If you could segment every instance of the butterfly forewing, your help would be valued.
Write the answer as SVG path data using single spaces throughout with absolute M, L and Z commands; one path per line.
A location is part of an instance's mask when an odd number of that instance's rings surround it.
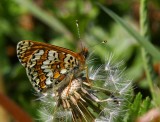
M 24 41 L 19 42 L 17 46 L 17 55 L 19 59 L 19 60 L 26 69 L 27 74 L 32 84 L 37 91 L 44 91 L 48 88 L 52 87 L 53 85 L 57 84 L 63 80 L 67 77 L 67 74 L 75 72 L 75 68 L 77 70 L 82 66 L 84 65 L 85 57 L 80 53 L 76 53 L 68 49 L 40 42 L 37 42 L 28 40 L 24 40 Z

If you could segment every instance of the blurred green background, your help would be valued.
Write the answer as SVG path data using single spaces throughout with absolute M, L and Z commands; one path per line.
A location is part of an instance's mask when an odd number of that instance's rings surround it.
M 93 0 L 1 0 L 0 5 L 0 91 L 4 93 L 19 105 L 20 107 L 34 118 L 37 118 L 37 111 L 40 106 L 35 100 L 37 97 L 33 94 L 35 93 L 28 79 L 24 68 L 17 59 L 16 52 L 16 46 L 19 41 L 24 40 L 30 40 L 41 41 L 70 49 L 78 52 L 81 48 L 81 43 L 87 47 L 90 52 L 94 52 L 95 57 L 97 58 L 94 65 L 98 66 L 105 62 L 105 59 L 112 53 L 116 60 L 123 60 L 125 63 L 127 78 L 132 79 L 135 87 L 135 93 L 141 90 L 143 97 L 151 95 L 147 84 L 145 78 L 139 46 L 137 42 L 118 24 L 105 13 L 104 13 L 96 3 L 98 2 L 113 11 L 118 15 L 132 27 L 139 31 L 139 0 L 97 0 L 99 1 Z M 160 47 L 160 35 L 159 37 L 160 29 L 160 2 L 157 0 L 153 0 L 148 3 L 151 38 L 152 43 L 158 48 Z M 160 63 L 154 60 L 154 69 L 158 76 L 160 73 Z M 79 25 L 80 39 L 77 31 L 76 20 L 79 20 Z M 107 40 L 107 44 L 100 44 L 103 40 Z

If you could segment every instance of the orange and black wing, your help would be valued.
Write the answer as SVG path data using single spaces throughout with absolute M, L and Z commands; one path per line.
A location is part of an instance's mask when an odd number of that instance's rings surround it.
M 79 66 L 79 61 L 76 57 L 78 56 L 78 53 L 76 53 L 68 49 L 40 42 L 38 42 L 27 40 L 23 40 L 25 41 L 20 41 L 17 46 L 17 55 L 19 60 L 26 69 L 27 74 L 32 84 L 37 91 L 44 91 L 48 88 L 53 86 L 53 84 L 57 84 L 61 81 L 66 77 L 66 74 L 70 73 L 72 70 Z

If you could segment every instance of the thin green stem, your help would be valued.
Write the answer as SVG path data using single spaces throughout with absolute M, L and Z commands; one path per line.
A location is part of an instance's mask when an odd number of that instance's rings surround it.
M 142 47 L 141 46 L 141 51 L 143 62 L 146 75 L 147 79 L 150 89 L 153 99 L 154 97 L 153 93 L 154 87 L 153 89 L 154 73 L 152 61 L 152 58 L 150 54 L 148 54 L 148 52 Z M 149 30 L 149 24 L 147 14 L 148 16 L 147 5 L 147 0 L 141 0 L 140 7 L 140 22 L 141 34 L 146 40 L 150 40 L 151 38 Z

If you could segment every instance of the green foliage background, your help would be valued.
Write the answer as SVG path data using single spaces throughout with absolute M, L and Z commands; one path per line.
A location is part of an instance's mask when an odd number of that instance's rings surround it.
M 160 17 L 157 15 L 160 14 L 160 2 L 157 0 L 148 1 L 149 14 L 147 14 L 149 18 L 149 22 L 144 25 L 144 29 L 146 26 L 149 30 L 148 34 L 150 35 L 149 39 L 142 31 L 143 27 L 139 22 L 139 18 L 147 19 L 147 17 L 140 17 L 138 9 L 141 6 L 139 1 L 131 0 L 125 0 L 121 1 L 117 0 L 99 0 L 98 2 L 93 0 L 66 0 L 68 1 L 60 0 L 7 0 L 1 0 L 0 7 L 0 76 L 2 80 L 0 80 L 2 89 L 4 89 L 4 92 L 22 108 L 34 118 L 37 118 L 37 109 L 41 106 L 34 101 L 37 97 L 33 94 L 34 92 L 26 74 L 24 67 L 23 68 L 16 56 L 16 45 L 21 40 L 31 40 L 42 41 L 70 49 L 78 52 L 81 48 L 81 43 L 87 47 L 91 53 L 93 50 L 96 58 L 95 65 L 99 66 L 106 61 L 105 60 L 111 52 L 117 60 L 124 60 L 126 69 L 126 75 L 129 79 L 133 79 L 134 92 L 135 96 L 140 91 L 142 95 L 138 94 L 130 109 L 131 110 L 126 116 L 126 121 L 130 121 L 127 118 L 135 118 L 148 110 L 150 107 L 142 107 L 138 115 L 133 115 L 134 112 L 137 113 L 139 107 L 134 111 L 136 105 L 140 105 L 144 98 L 147 97 L 143 103 L 149 106 L 149 97 L 155 103 L 151 106 L 159 106 L 160 101 L 157 98 L 159 91 L 153 88 L 154 84 L 156 84 L 158 90 L 159 82 L 159 70 L 160 66 L 159 62 L 160 58 L 160 54 L 159 49 L 160 45 L 159 41 L 160 39 L 159 35 L 160 31 Z M 146 63 L 149 69 L 145 69 L 143 63 L 149 59 L 142 58 L 142 55 L 141 51 L 143 47 L 151 56 L 153 63 Z M 145 74 L 150 68 L 151 70 L 150 75 L 152 76 L 149 82 Z M 77 32 L 76 21 L 77 19 L 79 23 L 80 40 Z M 107 44 L 100 44 L 103 40 L 107 40 Z M 117 17 L 118 14 L 121 18 Z

